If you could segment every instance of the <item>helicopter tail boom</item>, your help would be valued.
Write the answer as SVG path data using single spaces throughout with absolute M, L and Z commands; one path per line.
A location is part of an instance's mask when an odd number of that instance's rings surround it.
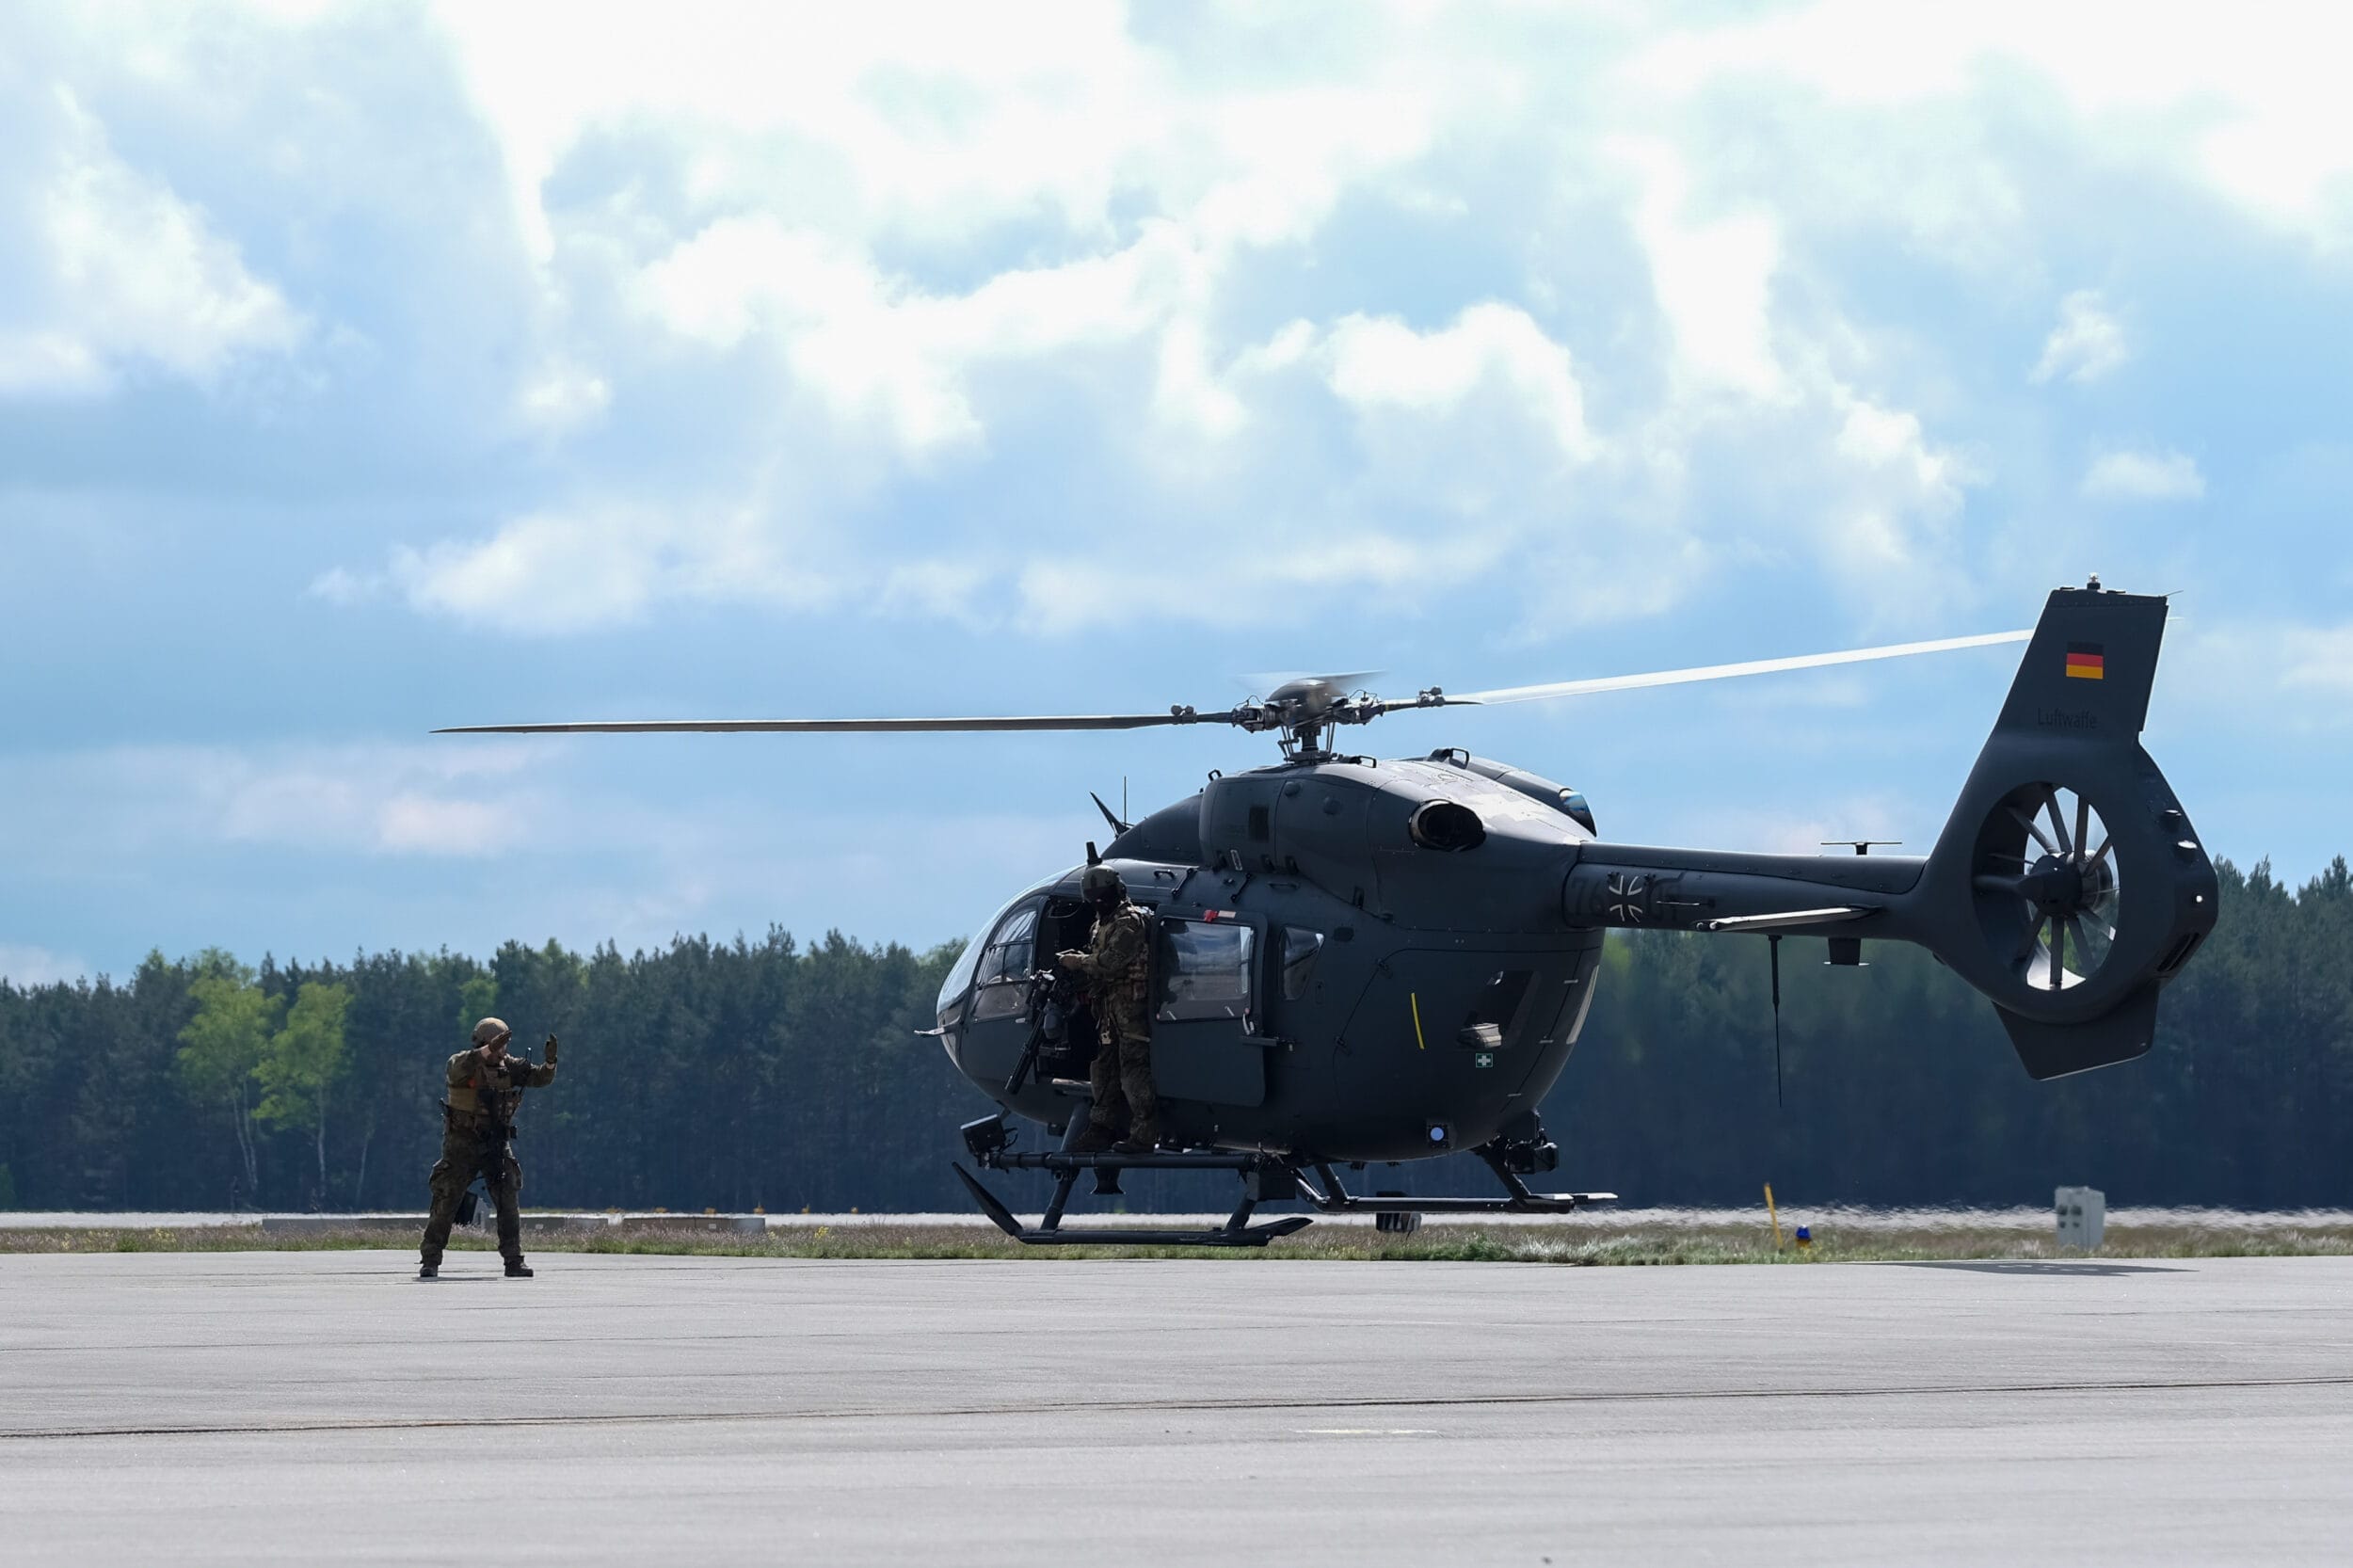
M 1926 947 L 1994 1003 L 2029 1075 L 2041 1080 L 2131 1059 L 2150 1048 L 2159 989 L 2181 968 L 2215 924 L 2217 884 L 2212 865 L 2171 789 L 2139 743 L 2167 612 L 2164 599 L 2103 591 L 2095 586 L 2052 593 L 1995 725 L 1930 856 L 1756 856 L 1593 843 L 1583 846 L 1563 888 L 1563 914 L 1572 924 L 1828 937 L 1833 963 L 1855 963 L 1861 938 L 1905 940 Z

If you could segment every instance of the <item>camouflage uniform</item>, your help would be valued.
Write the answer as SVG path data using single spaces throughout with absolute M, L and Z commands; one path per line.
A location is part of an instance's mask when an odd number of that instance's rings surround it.
M 1158 1142 L 1158 1107 L 1150 1059 L 1151 1013 L 1149 994 L 1150 917 L 1141 906 L 1123 901 L 1109 913 L 1098 915 L 1088 952 L 1061 954 L 1066 968 L 1087 980 L 1090 1008 L 1096 1021 L 1100 1047 L 1089 1070 L 1093 1102 L 1090 1119 L 1095 1135 L 1101 1140 L 1115 1134 L 1123 1108 L 1130 1122 L 1129 1140 L 1149 1148 Z
M 511 1128 L 524 1089 L 546 1087 L 557 1076 L 554 1063 L 534 1064 L 511 1053 L 493 1063 L 479 1048 L 461 1051 L 449 1058 L 445 1077 L 449 1107 L 441 1156 L 430 1175 L 431 1208 L 422 1243 L 422 1263 L 427 1268 L 439 1267 L 462 1196 L 479 1175 L 496 1204 L 499 1252 L 510 1266 L 520 1264 L 519 1196 L 521 1170 L 510 1152 L 498 1160 L 499 1144 L 485 1112 L 486 1102 Z

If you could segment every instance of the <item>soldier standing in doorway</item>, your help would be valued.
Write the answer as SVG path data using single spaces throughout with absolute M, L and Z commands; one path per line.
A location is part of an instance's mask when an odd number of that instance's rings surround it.
M 1090 1007 L 1097 1026 L 1099 1046 L 1090 1070 L 1092 1099 L 1089 1126 L 1073 1147 L 1080 1153 L 1111 1147 L 1124 1112 L 1130 1127 L 1120 1147 L 1130 1152 L 1149 1151 L 1159 1144 L 1158 1106 L 1151 1067 L 1151 1011 L 1149 996 L 1150 916 L 1128 899 L 1124 882 L 1109 866 L 1090 865 L 1081 877 L 1081 895 L 1095 911 L 1096 921 L 1089 950 L 1057 952 L 1055 964 L 1087 981 Z
M 441 1157 L 429 1176 L 432 1205 L 422 1243 L 421 1279 L 436 1278 L 451 1229 L 469 1188 L 479 1175 L 496 1204 L 498 1242 L 507 1278 L 532 1277 L 520 1247 L 520 1167 L 508 1148 L 522 1091 L 546 1086 L 555 1079 L 559 1042 L 550 1034 L 541 1064 L 507 1055 L 510 1032 L 503 1020 L 488 1016 L 474 1026 L 472 1047 L 450 1057 L 446 1066 L 445 1133 Z

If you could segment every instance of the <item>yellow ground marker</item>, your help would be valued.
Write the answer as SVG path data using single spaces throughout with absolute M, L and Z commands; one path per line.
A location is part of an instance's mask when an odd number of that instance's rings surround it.
M 1764 1192 L 1777 1248 L 1784 1244 L 1784 1238 L 1778 1221 L 1771 1186 L 1769 1182 L 1764 1184 Z

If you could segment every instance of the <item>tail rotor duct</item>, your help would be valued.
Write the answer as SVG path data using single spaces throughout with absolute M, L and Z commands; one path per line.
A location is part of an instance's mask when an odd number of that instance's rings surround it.
M 2122 885 L 2113 834 L 2087 795 L 2068 785 L 2040 780 L 2021 786 L 2003 798 L 1987 816 L 1978 835 L 1971 884 L 1981 925 L 1998 958 L 2020 986 L 2053 994 L 2086 983 L 2098 975 L 2114 949 Z

